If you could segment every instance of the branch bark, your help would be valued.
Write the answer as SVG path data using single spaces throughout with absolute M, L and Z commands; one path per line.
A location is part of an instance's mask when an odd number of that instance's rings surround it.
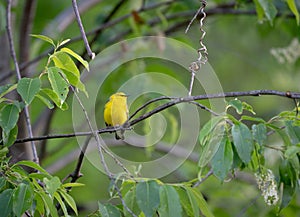
M 169 99 L 170 101 L 161 105 L 150 111 L 144 114 L 133 120 L 129 121 L 128 125 L 133 126 L 138 123 L 152 116 L 153 115 L 162 111 L 177 104 L 183 103 L 187 103 L 200 100 L 212 99 L 221 98 L 244 97 L 254 96 L 255 97 L 266 95 L 270 95 L 288 98 L 295 99 L 300 99 L 300 92 L 294 92 L 288 91 L 284 92 L 275 90 L 250 90 L 252 91 L 234 92 L 230 92 L 211 94 L 207 94 L 194 96 L 182 97 L 160 97 L 149 101 L 139 108 L 137 110 L 138 112 L 142 110 L 152 103 L 161 100 L 165 99 Z M 77 133 L 64 134 L 50 135 L 46 135 L 37 137 L 29 138 L 17 139 L 14 143 L 19 143 L 31 141 L 45 140 L 50 139 L 67 138 L 79 136 L 86 136 L 93 135 L 93 132 L 75 132 Z M 109 133 L 118 131 L 124 129 L 124 125 L 119 127 L 109 127 L 97 130 L 97 134 Z M 135 115 L 137 112 L 132 113 Z M 126 129 L 131 129 L 127 127 Z

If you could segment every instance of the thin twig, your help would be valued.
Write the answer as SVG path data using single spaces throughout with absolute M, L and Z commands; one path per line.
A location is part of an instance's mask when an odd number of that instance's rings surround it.
M 17 78 L 19 80 L 21 80 L 21 74 L 20 72 L 18 63 L 14 46 L 13 38 L 11 28 L 11 0 L 7 0 L 6 15 L 6 26 L 9 43 L 11 57 L 12 57 L 15 67 Z M 27 104 L 24 109 L 25 113 L 26 124 L 28 133 L 29 134 L 29 138 L 33 138 L 32 127 L 31 128 L 30 117 L 28 108 Z M 33 157 L 33 161 L 37 163 L 39 163 L 39 161 L 36 148 L 34 141 L 31 141 L 31 146 Z
M 212 175 L 213 175 L 213 170 L 212 169 L 204 176 L 206 177 L 204 177 L 199 180 L 194 184 L 193 185 L 192 187 L 196 187 L 200 185 L 202 183 Z
M 253 91 L 234 92 L 230 92 L 211 94 L 207 94 L 188 97 L 171 97 L 172 100 L 170 102 L 163 104 L 148 112 L 129 122 L 130 126 L 132 126 L 153 115 L 170 107 L 180 103 L 190 102 L 198 100 L 203 100 L 221 98 L 242 97 L 253 96 L 255 97 L 265 95 L 270 95 L 284 97 L 294 99 L 300 99 L 300 92 L 290 92 L 285 92 L 274 90 L 251 90 Z M 78 132 L 74 133 L 66 134 L 46 135 L 37 137 L 29 138 L 25 138 L 17 139 L 14 143 L 21 143 L 31 141 L 50 139 L 67 138 L 81 136 L 85 136 L 92 135 L 94 132 Z M 119 127 L 109 127 L 97 130 L 97 134 L 110 133 L 120 130 L 125 128 L 121 126 Z M 157 101 L 163 99 L 160 97 L 147 102 L 148 104 L 152 102 Z M 138 109 L 145 108 L 143 106 Z M 171 98 L 169 96 L 165 99 Z
M 103 146 L 101 144 L 99 136 L 96 130 L 94 130 L 91 123 L 86 110 L 80 99 L 75 90 L 74 87 L 70 86 L 70 87 L 74 94 L 84 113 L 86 120 L 94 138 L 96 139 L 97 146 L 99 155 L 100 155 L 100 160 L 103 167 L 106 173 L 113 184 L 113 186 L 117 193 L 120 199 L 123 206 L 133 217 L 137 217 L 132 211 L 126 204 L 124 200 L 120 191 L 120 190 L 115 182 L 114 176 L 110 171 L 107 164 L 106 164 L 103 152 L 105 150 Z M 126 172 L 130 175 L 129 171 L 126 168 L 125 172 Z M 113 155 L 109 155 L 112 156 L 115 161 L 116 159 Z M 122 168 L 124 169 L 125 167 L 123 166 Z M 87 144 L 86 147 L 87 149 Z
M 205 106 L 204 105 L 194 101 L 190 101 L 189 103 L 196 105 L 202 109 L 206 111 L 207 111 L 215 116 L 219 116 L 221 115 L 217 113 Z
M 149 105 L 153 103 L 158 101 L 167 99 L 171 100 L 173 98 L 171 97 L 166 96 L 163 96 L 150 100 L 137 109 L 129 118 L 130 121 L 138 112 L 139 112 L 144 109 Z
M 95 55 L 95 53 L 93 53 L 89 45 L 84 29 L 80 16 L 78 9 L 77 3 L 76 0 L 72 0 L 72 4 L 76 18 L 81 34 L 83 40 L 87 51 L 90 58 L 93 59 L 94 59 Z
M 252 15 L 250 16 L 256 15 L 256 10 L 240 10 L 233 7 L 231 3 L 228 3 L 228 8 L 224 5 L 219 5 L 214 8 L 208 9 L 206 13 L 210 16 L 217 15 Z M 132 14 L 128 14 L 121 17 L 99 26 L 92 30 L 86 33 L 87 36 L 94 35 L 97 31 L 107 29 L 129 18 Z M 53 50 L 49 49 L 38 56 L 27 62 L 20 63 L 20 69 L 23 70 L 34 64 L 40 60 L 48 56 L 48 54 L 53 52 Z M 183 12 L 179 12 L 174 14 L 166 15 L 166 19 L 169 21 L 170 20 L 185 18 L 190 17 L 194 14 L 194 11 L 185 11 Z M 139 11 L 136 12 L 140 13 L 145 12 L 162 6 L 170 4 L 175 1 L 168 1 L 152 5 L 148 5 Z M 175 30 L 180 27 L 188 25 L 190 18 L 189 20 L 178 22 L 173 26 L 170 26 L 166 31 L 167 35 L 170 34 L 170 31 Z M 9 78 L 16 71 L 14 70 L 1 73 L 0 80 L 5 80 Z M 276 15 L 276 17 L 286 16 L 284 17 L 292 19 L 295 16 L 291 13 L 288 14 L 279 12 Z M 82 36 L 76 36 L 63 46 L 74 43 L 80 40 L 82 40 Z M 155 18 L 150 22 L 148 24 L 149 26 L 153 26 L 157 24 L 161 23 L 161 19 Z M 129 34 L 132 31 L 128 31 Z

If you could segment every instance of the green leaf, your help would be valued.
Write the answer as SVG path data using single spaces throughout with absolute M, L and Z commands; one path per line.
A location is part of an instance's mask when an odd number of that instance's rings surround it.
M 245 163 L 249 163 L 251 159 L 251 154 L 253 150 L 254 146 L 253 145 L 253 140 L 251 132 L 245 124 L 241 123 L 237 124 L 235 124 L 232 128 L 232 134 L 234 145 L 241 160 Z
M 224 119 L 224 117 L 218 116 L 219 117 L 214 117 L 203 126 L 200 131 L 199 137 L 199 141 L 201 145 L 204 145 L 207 137 L 214 129 L 218 123 Z
M 44 202 L 41 196 L 37 193 L 34 196 L 35 206 L 34 210 L 36 214 L 38 211 L 39 215 L 40 216 L 45 216 L 45 207 Z
M 135 214 L 137 215 L 139 212 L 140 214 L 140 210 L 137 203 L 136 198 L 136 189 L 137 188 L 133 187 L 128 191 L 127 192 L 125 196 L 124 195 L 124 200 L 129 209 Z M 123 208 L 124 216 L 126 217 L 130 217 L 132 216 L 127 210 L 124 206 Z
M 232 148 L 231 143 L 228 138 L 224 136 L 223 138 L 224 142 L 223 141 L 219 148 L 212 160 L 212 168 L 215 176 L 219 178 L 223 182 L 226 177 L 231 168 L 233 161 L 233 152 Z
M 1 127 L 5 132 L 7 134 L 15 127 L 19 118 L 19 108 L 14 104 L 7 104 L 1 109 L 0 114 L 0 125 Z
M 48 216 L 50 215 L 52 217 L 58 217 L 57 209 L 56 208 L 54 203 L 53 202 L 53 201 L 48 194 L 47 195 L 44 191 L 40 191 L 38 192 L 37 192 L 42 199 L 44 203 L 47 215 Z
M 51 67 L 47 69 L 48 74 L 48 78 L 50 82 L 52 89 L 56 94 L 60 100 L 59 107 L 64 103 L 68 94 L 69 90 L 69 86 L 66 80 L 62 77 L 60 68 L 55 67 Z
M 293 124 L 294 122 L 290 120 L 286 121 L 285 122 L 285 130 L 289 138 L 291 143 L 294 145 L 298 144 L 299 142 L 300 144 L 300 127 L 298 126 L 294 126 Z
M 284 160 L 280 165 L 279 169 L 280 181 L 283 186 L 283 192 L 281 201 L 280 210 L 288 206 L 295 194 L 297 190 L 297 186 L 298 178 L 296 174 L 288 160 Z
M 66 206 L 61 197 L 57 192 L 56 193 L 55 191 L 53 195 L 56 200 L 57 200 L 60 205 L 60 206 L 63 211 L 65 217 L 69 217 L 68 212 Z
M 13 203 L 13 193 L 14 193 L 13 189 L 5 189 L 0 195 L 0 203 L 1 217 L 7 217 L 11 216 Z
M 286 150 L 285 149 L 284 157 L 288 159 L 291 159 L 297 156 L 298 153 L 300 153 L 300 144 L 298 144 L 294 146 L 288 146 Z
M 0 98 L 1 98 L 5 95 L 14 90 L 17 88 L 17 84 L 6 84 L 8 85 L 0 86 Z
M 243 110 L 243 105 L 241 101 L 237 99 L 235 99 L 228 102 L 228 107 L 232 107 L 235 108 L 235 109 L 238 114 L 242 114 Z
M 259 123 L 261 124 L 255 125 L 257 124 L 252 125 L 252 134 L 255 141 L 261 146 L 262 146 L 266 143 L 267 137 L 267 130 L 265 124 Z
M 80 77 L 80 73 L 76 65 L 69 55 L 64 52 L 60 51 L 53 54 L 52 58 L 54 62 L 55 66 L 61 69 L 71 72 L 77 77 L 79 78 Z
M 88 94 L 85 88 L 85 86 L 80 80 L 80 78 L 75 76 L 74 73 L 64 70 L 63 71 L 67 78 L 70 84 L 71 84 L 80 90 L 84 92 L 87 97 L 88 95 Z
M 49 109 L 53 109 L 54 107 L 54 106 L 51 102 L 50 100 L 49 100 L 45 97 L 40 94 L 37 94 L 36 97 L 40 99 Z
M 299 13 L 296 5 L 295 0 L 286 0 L 287 3 L 290 9 L 295 16 L 296 18 L 297 25 L 299 25 L 299 21 L 300 19 Z
M 78 214 L 78 213 L 77 209 L 76 204 L 72 196 L 71 196 L 64 190 L 59 189 L 59 192 L 60 194 L 68 205 L 70 206 L 75 213 L 77 216 Z
M 169 217 L 167 216 L 173 217 L 171 216 L 181 217 L 182 215 L 182 208 L 180 202 L 179 196 L 173 186 L 168 185 L 164 185 L 160 187 L 160 206 L 158 210 L 159 214 L 159 216 L 164 217 Z
M 72 50 L 68 48 L 63 48 L 60 50 L 72 56 L 82 64 L 87 70 L 88 72 L 89 70 L 89 65 L 87 61 L 86 61 L 79 55 Z
M 58 107 L 62 110 L 63 110 L 63 111 L 68 109 L 68 105 L 64 101 L 62 105 L 60 104 L 61 102 L 58 96 L 52 89 L 45 88 L 41 90 L 41 92 L 49 97 L 56 105 Z
M 69 55 L 61 51 L 60 51 L 53 54 L 52 58 L 54 62 L 55 66 L 63 70 L 63 71 L 66 76 L 69 83 L 85 93 L 87 95 L 84 84 L 80 81 L 80 73 L 76 65 Z
M 85 186 L 85 184 L 79 183 L 64 183 L 66 184 L 62 184 L 63 189 L 64 188 L 67 188 L 72 187 L 70 188 L 76 187 L 80 187 Z
M 30 185 L 22 183 L 20 183 L 15 191 L 13 195 L 13 211 L 16 216 L 19 217 L 27 210 L 30 208 L 33 200 L 33 189 Z
M 258 19 L 259 22 L 263 22 L 264 15 L 264 11 L 263 9 L 258 1 L 259 0 L 254 0 L 255 5 L 256 9 L 256 11 Z
M 200 192 L 197 191 L 197 189 L 190 187 L 185 187 L 185 189 L 189 197 L 193 207 L 193 209 L 200 209 L 203 216 L 208 217 L 214 217 L 214 216 L 210 210 L 207 203 Z
M 53 196 L 56 191 L 60 188 L 61 184 L 61 182 L 59 178 L 55 176 L 50 179 L 46 178 L 43 179 L 44 184 L 45 182 L 47 192 L 52 196 Z
M 137 203 L 141 211 L 142 210 L 146 216 L 147 217 L 152 217 L 153 215 L 156 211 L 158 207 L 160 202 L 159 193 L 159 186 L 156 181 L 152 180 L 151 181 L 139 182 L 136 187 L 136 193 Z
M 61 42 L 59 43 L 58 44 L 57 46 L 58 48 L 68 43 L 71 39 L 66 39 Z
M 6 178 L 4 177 L 0 177 L 0 193 L 2 190 L 6 185 Z
M 243 115 L 242 117 L 241 115 L 241 120 L 254 121 L 260 123 L 265 123 L 265 120 L 261 118 L 257 117 L 247 116 L 248 115 Z
M 30 34 L 30 36 L 40 39 L 51 44 L 55 47 L 56 47 L 52 39 L 46 36 L 42 35 L 34 34 Z
M 263 10 L 264 12 L 264 14 L 267 19 L 270 23 L 272 26 L 274 18 L 276 17 L 277 11 L 276 7 L 275 6 L 273 1 L 271 0 L 258 0 L 258 2 Z
M 30 104 L 34 98 L 37 93 L 39 92 L 41 85 L 40 79 L 38 78 L 30 79 L 32 78 L 21 78 L 23 79 L 19 80 L 17 88 L 17 91 L 22 98 L 25 102 L 26 104 Z
M 103 204 L 99 202 L 98 204 L 99 206 L 99 211 L 101 215 L 101 217 L 121 217 L 121 213 L 120 213 L 119 209 L 114 206 L 110 204 Z
M 249 111 L 250 112 L 255 115 L 256 113 L 254 111 L 253 107 L 249 104 L 245 102 L 242 102 L 243 110 Z
M 25 161 L 19 161 L 14 165 L 21 165 L 25 166 L 30 167 L 43 173 L 47 175 L 49 180 L 52 176 L 44 169 L 39 165 L 34 162 L 30 161 L 23 160 Z
M 2 135 L 3 143 L 6 147 L 11 147 L 9 146 L 13 145 L 16 140 L 18 133 L 18 127 L 16 124 L 15 126 L 11 131 L 10 130 L 8 134 L 4 131 L 2 131 Z
M 201 152 L 200 157 L 198 164 L 201 167 L 205 167 L 213 157 L 219 148 L 221 144 L 223 146 L 226 141 L 225 139 L 224 141 L 224 133 L 225 131 L 224 126 L 225 122 L 221 123 L 219 123 L 215 128 L 213 132 L 211 132 L 209 141 L 206 144 Z
M 176 190 L 180 198 L 180 202 L 184 210 L 189 217 L 199 217 L 199 209 L 195 200 L 193 201 L 191 200 L 190 195 L 188 195 L 185 188 L 183 187 L 176 187 Z

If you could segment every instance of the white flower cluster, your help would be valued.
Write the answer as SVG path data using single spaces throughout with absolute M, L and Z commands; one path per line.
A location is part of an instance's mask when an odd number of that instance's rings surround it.
M 270 52 L 277 60 L 280 64 L 289 63 L 287 64 L 292 64 L 296 62 L 299 59 L 300 55 L 300 44 L 298 39 L 296 38 L 295 37 L 287 47 L 279 48 L 272 48 L 270 51 Z
M 278 194 L 276 181 L 272 171 L 268 169 L 265 170 L 260 172 L 255 173 L 256 180 L 258 187 L 261 191 L 264 198 L 264 201 L 269 205 L 274 205 L 278 202 L 279 198 Z

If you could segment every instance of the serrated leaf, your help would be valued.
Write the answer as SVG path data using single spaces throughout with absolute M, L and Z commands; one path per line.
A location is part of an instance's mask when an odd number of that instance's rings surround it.
M 56 47 L 52 39 L 46 36 L 37 34 L 30 34 L 30 36 L 40 39 L 51 44 L 55 47 Z
M 0 195 L 0 203 L 1 217 L 7 217 L 11 216 L 13 203 L 13 189 L 5 189 Z
M 49 80 L 53 91 L 54 91 L 60 100 L 59 108 L 65 101 L 69 91 L 69 86 L 66 80 L 62 77 L 60 68 L 55 67 L 51 67 L 47 69 L 48 78 Z
M 295 16 L 296 18 L 297 25 L 299 25 L 299 21 L 300 19 L 299 13 L 296 5 L 295 0 L 286 0 L 287 3 L 290 9 Z
M 55 176 L 56 177 L 49 178 L 51 179 L 45 178 L 44 177 L 43 181 L 45 184 L 46 190 L 52 197 L 56 191 L 60 188 L 61 184 L 61 182 L 59 178 Z
M 59 192 L 60 194 L 68 205 L 70 206 L 75 213 L 77 216 L 78 214 L 78 213 L 77 209 L 76 204 L 72 196 L 71 196 L 65 191 L 60 189 Z
M 253 145 L 253 140 L 251 132 L 245 124 L 241 123 L 237 124 L 233 124 L 235 125 L 232 127 L 232 132 L 233 142 L 239 156 L 241 160 L 245 163 L 249 163 L 251 159 L 251 154 L 253 150 L 254 146 Z
M 168 217 L 168 216 L 172 217 L 171 216 L 181 217 L 182 215 L 182 208 L 180 202 L 179 196 L 175 189 L 172 186 L 168 185 L 164 185 L 160 187 L 160 206 L 158 210 L 160 216 L 164 217 L 164 216 Z
M 89 70 L 89 65 L 87 61 L 86 61 L 79 55 L 72 50 L 68 48 L 63 48 L 60 50 L 70 55 L 80 62 L 87 70 L 88 72 Z
M 238 114 L 242 114 L 243 110 L 243 105 L 241 101 L 237 99 L 233 99 L 235 100 L 232 100 L 228 102 L 228 106 L 235 108 L 235 109 Z
M 0 86 L 0 98 L 1 98 L 5 95 L 14 90 L 17 88 L 17 84 L 6 84 L 8 85 Z
M 6 147 L 11 147 L 9 146 L 13 145 L 17 138 L 18 132 L 18 127 L 16 124 L 15 127 L 11 130 L 10 130 L 8 134 L 4 131 L 2 131 L 2 135 L 3 143 Z
M 153 215 L 156 211 L 158 207 L 160 202 L 159 193 L 159 186 L 156 181 L 152 180 L 151 181 L 139 182 L 136 187 L 136 193 L 137 203 L 140 209 L 141 210 L 142 210 L 146 217 L 152 217 Z
M 206 144 L 201 152 L 198 164 L 201 167 L 205 167 L 210 161 L 213 157 L 217 151 L 219 149 L 220 145 L 224 145 L 225 140 L 224 139 L 223 140 L 225 131 L 224 124 L 225 123 L 219 123 L 211 133 L 210 138 Z
M 119 209 L 114 206 L 110 204 L 106 204 L 98 203 L 99 209 L 99 211 L 101 215 L 101 217 L 121 217 L 121 213 L 120 213 Z
M 19 108 L 14 104 L 8 104 L 4 106 L 3 107 L 0 112 L 0 125 L 1 127 L 5 132 L 7 134 L 15 127 L 19 118 Z
M 223 117 L 219 116 L 218 117 L 214 117 L 207 122 L 201 129 L 199 135 L 199 141 L 201 145 L 204 145 L 205 143 L 206 138 L 214 129 L 218 123 L 224 119 Z
M 259 123 L 261 124 L 255 125 L 257 124 L 252 125 L 252 132 L 254 140 L 261 146 L 262 146 L 266 143 L 267 137 L 267 130 L 265 124 Z
M 34 98 L 35 96 L 39 91 L 41 86 L 40 79 L 38 78 L 30 79 L 32 78 L 21 78 L 23 79 L 19 80 L 17 88 L 17 91 L 22 98 L 25 102 L 26 104 L 30 104 Z
M 31 186 L 27 184 L 21 183 L 20 183 L 15 191 L 13 195 L 13 211 L 16 216 L 19 217 L 27 210 L 30 208 L 33 201 L 33 190 Z
M 136 214 L 140 213 L 140 210 L 137 203 L 136 198 L 136 189 L 137 188 L 133 187 L 129 190 L 128 190 L 124 197 L 124 200 L 129 209 L 135 214 L 138 215 Z M 127 210 L 124 206 L 123 208 L 123 212 L 125 217 L 130 217 L 132 216 Z
M 228 138 L 224 136 L 223 139 L 225 140 L 220 146 L 214 157 L 212 159 L 212 168 L 215 176 L 219 178 L 222 182 L 225 179 L 231 168 L 233 161 L 233 152 L 232 148 L 231 143 Z

